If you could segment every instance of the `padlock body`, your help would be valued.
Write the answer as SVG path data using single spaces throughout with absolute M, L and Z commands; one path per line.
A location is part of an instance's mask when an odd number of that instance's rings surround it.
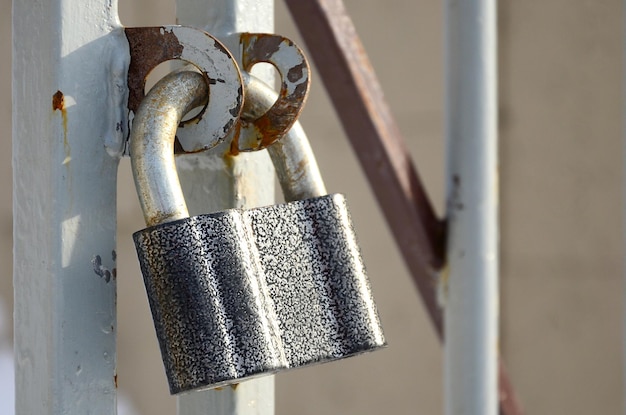
M 288 366 L 283 353 L 277 321 L 264 279 L 259 277 L 262 273 L 253 242 L 238 209 L 214 214 L 197 216 L 148 228 L 133 235 L 171 393 L 175 394 L 189 390 L 221 386 L 247 377 L 274 372 Z
M 230 210 L 214 214 L 198 216 L 149 228 L 136 233 L 134 237 L 170 387 L 172 393 L 238 382 L 246 378 L 285 369 L 329 361 L 376 349 L 385 345 L 384 338 L 344 197 L 336 194 L 317 198 L 246 210 Z
M 339 193 L 285 204 L 252 209 L 245 213 L 249 216 L 265 277 L 275 308 L 283 344 L 289 346 L 284 349 L 290 368 L 317 362 L 325 362 L 376 349 L 384 345 L 385 341 L 363 262 L 353 229 L 345 197 Z

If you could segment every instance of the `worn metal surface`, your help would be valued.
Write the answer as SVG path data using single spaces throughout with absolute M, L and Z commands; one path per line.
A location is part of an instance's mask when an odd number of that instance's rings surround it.
M 341 0 L 286 0 L 287 5 L 305 41 L 340 119 L 380 204 L 399 248 L 418 288 L 426 309 L 440 338 L 443 334 L 443 317 L 436 298 L 436 283 L 437 273 L 444 263 L 445 224 L 436 217 L 389 108 L 385 102 L 382 91 L 353 25 Z M 501 410 L 510 415 L 522 413 L 504 368 L 500 362 L 499 394 Z
M 310 69 L 307 61 L 301 49 L 290 40 L 281 36 L 268 34 L 242 33 L 240 37 L 240 42 L 242 65 L 242 70 L 249 72 L 255 64 L 263 62 L 273 64 L 281 78 L 280 90 L 272 106 L 254 119 L 243 119 L 241 123 L 241 131 L 234 137 L 232 149 L 242 151 L 258 150 L 268 147 L 273 143 L 283 137 L 296 120 L 302 110 L 307 97 L 310 85 Z M 244 88 L 250 81 L 246 72 L 243 72 Z
M 290 201 L 315 197 L 327 194 L 316 160 L 306 135 L 299 122 L 295 121 L 293 125 L 281 139 L 273 143 L 267 150 L 272 160 L 285 200 Z M 252 75 L 245 76 L 246 82 L 244 106 L 242 112 L 242 119 L 256 119 L 268 110 L 276 100 L 277 94 L 271 87 Z
M 203 75 L 210 86 L 211 96 L 202 111 L 194 117 L 181 123 L 181 128 L 178 132 L 178 139 L 183 150 L 187 152 L 195 152 L 212 148 L 224 140 L 232 130 L 239 116 L 242 104 L 241 79 L 237 64 L 228 50 L 214 37 L 200 30 L 182 26 L 161 26 L 163 27 L 126 28 L 125 33 L 130 46 L 131 60 L 128 72 L 128 86 L 129 90 L 128 105 L 131 121 L 144 96 L 146 77 L 158 64 L 170 60 L 179 59 L 194 65 Z
M 233 209 L 217 213 L 197 216 L 148 228 L 133 235 L 136 245 L 171 391 L 175 393 L 230 384 L 283 369 L 301 367 L 348 357 L 382 347 L 385 342 L 368 281 L 355 239 L 345 201 L 341 195 L 330 196 L 247 210 Z
M 146 224 L 151 226 L 165 222 L 179 219 L 189 216 L 176 169 L 174 154 L 174 138 L 181 119 L 189 110 L 205 103 L 209 89 L 203 76 L 196 72 L 186 71 L 169 74 L 157 83 L 143 100 L 137 110 L 130 136 L 130 151 L 134 178 Z

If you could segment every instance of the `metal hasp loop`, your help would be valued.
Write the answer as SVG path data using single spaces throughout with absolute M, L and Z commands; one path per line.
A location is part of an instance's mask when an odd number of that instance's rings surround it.
M 200 30 L 183 26 L 161 26 L 163 27 L 124 28 L 130 47 L 131 60 L 128 73 L 128 82 L 129 92 L 128 107 L 130 112 L 129 121 L 137 111 L 145 95 L 146 76 L 159 64 L 169 60 L 180 60 L 188 62 L 197 68 L 211 87 L 208 102 L 201 112 L 189 120 L 180 123 L 177 138 L 184 152 L 196 152 L 209 149 L 217 145 L 225 139 L 237 123 L 242 105 L 242 82 L 240 72 L 235 60 L 229 51 L 215 38 L 209 34 Z
M 281 36 L 268 34 L 241 33 L 240 42 L 244 85 L 250 81 L 248 73 L 255 64 L 263 62 L 272 64 L 277 70 L 281 78 L 280 91 L 269 108 L 260 113 L 253 119 L 242 119 L 239 132 L 235 134 L 231 148 L 241 151 L 250 151 L 259 150 L 270 146 L 287 132 L 296 121 L 302 110 L 307 98 L 310 86 L 310 70 L 308 62 L 302 50 L 290 40 Z M 256 105 L 254 101 L 248 105 Z

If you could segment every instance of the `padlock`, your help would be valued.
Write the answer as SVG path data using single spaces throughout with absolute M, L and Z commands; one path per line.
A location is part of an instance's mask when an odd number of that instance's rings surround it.
M 171 393 L 216 387 L 285 369 L 342 358 L 381 347 L 385 342 L 343 197 L 334 195 L 247 210 L 239 209 L 189 217 L 176 172 L 173 147 L 176 126 L 187 110 L 200 103 L 191 90 L 186 92 L 191 98 L 177 98 L 173 108 L 160 108 L 157 115 L 150 113 L 177 89 L 179 95 L 186 79 L 199 80 L 194 72 L 182 72 L 167 76 L 150 91 L 137 112 L 131 134 L 131 159 L 135 181 L 148 228 L 133 234 L 137 250 Z

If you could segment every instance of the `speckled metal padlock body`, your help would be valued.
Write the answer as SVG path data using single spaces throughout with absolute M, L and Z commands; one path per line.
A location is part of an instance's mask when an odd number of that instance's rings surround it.
M 336 194 L 311 199 L 247 210 L 235 209 L 208 215 L 201 215 L 145 229 L 133 234 L 171 391 L 177 393 L 194 389 L 215 387 L 284 369 L 333 360 L 383 347 L 385 341 L 352 227 L 344 196 Z

